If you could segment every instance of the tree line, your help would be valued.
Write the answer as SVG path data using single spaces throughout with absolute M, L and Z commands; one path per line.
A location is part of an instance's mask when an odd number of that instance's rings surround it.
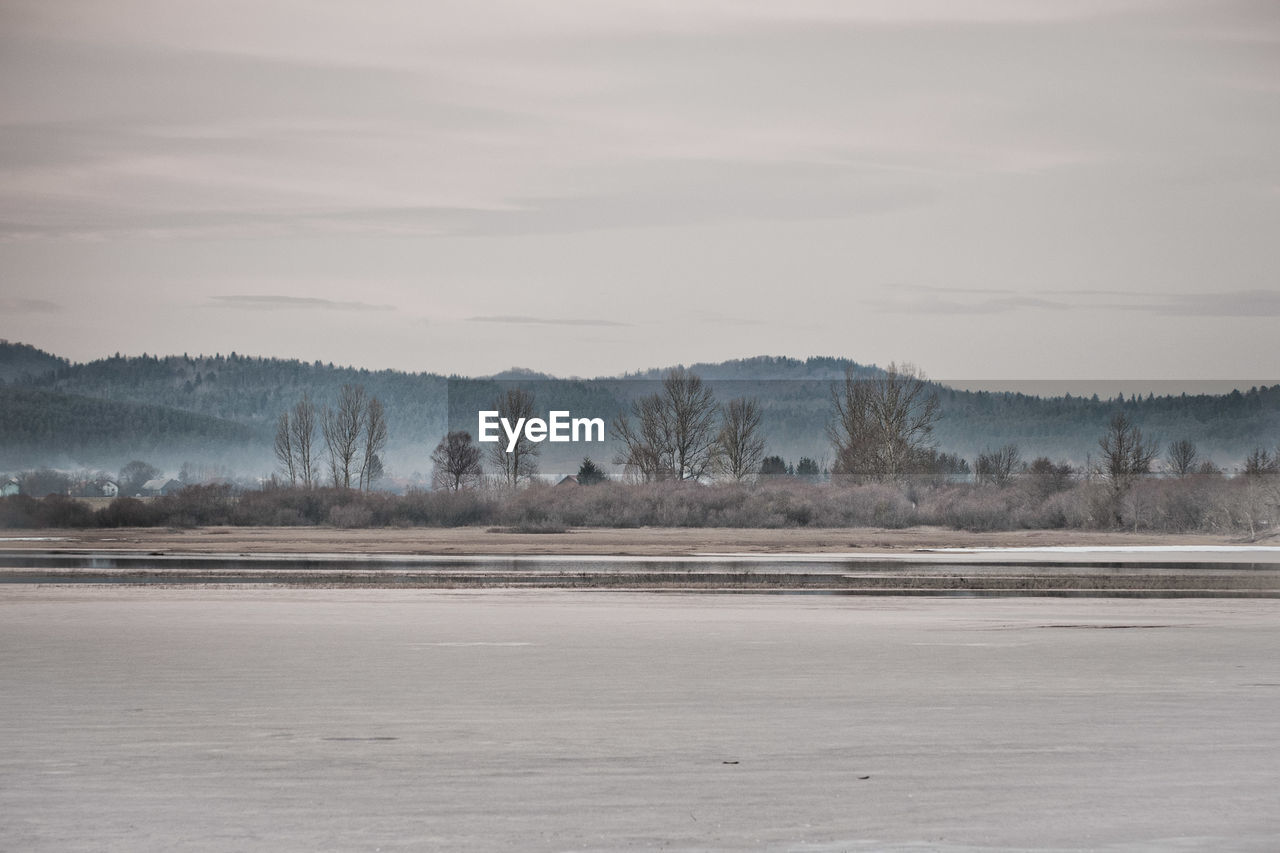
M 279 415 L 275 434 L 274 453 L 290 486 L 315 487 L 325 480 L 337 488 L 349 489 L 354 487 L 361 491 L 369 491 L 385 472 L 381 456 L 388 440 L 388 430 L 384 407 L 378 398 L 369 396 L 362 385 L 346 384 L 341 387 L 335 406 L 321 409 L 305 394 L 292 409 Z
M 488 405 L 503 379 L 455 379 L 439 375 L 351 369 L 318 362 L 285 361 L 240 355 L 116 357 L 75 365 L 46 354 L 21 352 L 0 346 L 0 366 L 12 388 L 83 397 L 73 403 L 84 415 L 48 417 L 64 404 L 49 397 L 35 405 L 4 406 L 16 412 L 0 435 L 0 451 L 9 451 L 10 465 L 59 464 L 69 456 L 83 462 L 110 460 L 113 466 L 139 453 L 170 455 L 175 445 L 205 458 L 233 459 L 236 448 L 252 452 L 242 457 L 241 470 L 257 470 L 270 447 L 278 415 L 307 391 L 315 400 L 336 397 L 342 384 L 359 384 L 383 403 L 392 439 L 381 460 L 405 468 L 449 430 L 448 410 L 456 396 Z M 1280 427 L 1280 384 L 1222 394 L 1156 396 L 1127 394 L 1106 399 L 1075 396 L 1043 397 L 1006 392 L 969 392 L 928 383 L 943 416 L 932 434 L 944 447 L 972 459 L 989 444 L 1014 443 L 1083 466 L 1108 418 L 1118 409 L 1149 430 L 1190 439 L 1221 464 L 1240 458 Z M 852 367 L 857 379 L 872 379 L 880 370 L 841 359 L 787 359 L 759 358 L 693 368 L 723 401 L 746 395 L 757 398 L 772 454 L 817 458 L 824 470 L 834 466 L 826 429 L 830 385 Z M 539 400 L 552 408 L 615 413 L 628 410 L 640 378 L 662 378 L 657 372 L 626 378 L 540 381 Z M 157 406 L 216 417 L 222 424 L 183 418 L 156 409 L 87 413 L 85 398 Z
M 893 364 L 877 375 L 847 367 L 843 380 L 832 385 L 826 432 L 835 458 L 829 468 L 806 456 L 793 468 L 777 455 L 765 456 L 767 443 L 758 398 L 738 397 L 721 404 L 701 377 L 683 367 L 667 371 L 657 392 L 637 399 L 611 424 L 611 434 L 621 449 L 612 461 L 623 469 L 623 479 L 630 482 L 740 482 L 784 476 L 858 483 L 890 483 L 922 480 L 943 481 L 973 478 L 978 485 L 1008 486 L 1019 478 L 1030 478 L 1042 492 L 1061 491 L 1077 478 L 1107 481 L 1119 499 L 1137 479 L 1152 474 L 1160 452 L 1160 443 L 1144 435 L 1125 408 L 1115 412 L 1097 441 L 1097 461 L 1080 468 L 1042 456 L 1025 463 L 1016 442 L 977 454 L 973 467 L 959 455 L 939 450 L 934 434 L 942 415 L 937 389 L 914 366 Z M 432 452 L 434 486 L 458 491 L 483 483 L 485 455 L 467 430 L 451 431 Z M 513 488 L 536 478 L 539 445 L 522 436 L 509 454 L 500 444 L 489 448 L 488 462 L 502 484 Z M 1216 471 L 1189 438 L 1170 443 L 1164 467 L 1176 477 Z M 514 388 L 503 393 L 493 407 L 512 420 L 534 416 L 535 402 L 532 392 Z M 1280 471 L 1280 454 L 1256 448 L 1245 461 L 1243 474 Z
M 682 367 L 667 371 L 657 392 L 636 399 L 611 422 L 611 434 L 620 448 L 613 462 L 622 468 L 624 480 L 641 483 L 718 481 L 739 483 L 758 478 L 792 473 L 815 478 L 820 474 L 818 463 L 810 457 L 801 458 L 799 469 L 789 469 L 779 456 L 765 457 L 767 443 L 759 399 L 743 396 L 721 403 L 701 377 Z M 937 451 L 930 438 L 939 414 L 938 403 L 921 374 L 913 368 L 892 366 L 880 376 L 868 378 L 848 366 L 843 383 L 831 388 L 834 416 L 826 428 L 835 450 L 833 476 L 878 482 L 894 481 L 914 473 L 967 472 L 967 462 Z M 434 487 L 455 490 L 473 487 L 483 482 L 485 454 L 466 430 L 449 431 L 432 453 Z M 521 435 L 509 450 L 497 444 L 489 449 L 487 460 L 501 483 L 512 488 L 532 480 L 537 472 L 538 444 Z M 493 406 L 509 422 L 533 416 L 536 402 L 531 391 L 516 388 L 505 391 Z M 579 481 L 600 469 L 587 459 L 579 473 Z

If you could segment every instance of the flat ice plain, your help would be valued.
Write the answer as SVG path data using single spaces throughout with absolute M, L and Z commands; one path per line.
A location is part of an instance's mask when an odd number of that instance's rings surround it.
M 811 851 L 905 849 L 1280 850 L 1280 600 L 1203 599 L 916 598 L 537 591 L 467 591 L 12 585 L 0 589 L 0 850 L 374 850 L 769 849 Z

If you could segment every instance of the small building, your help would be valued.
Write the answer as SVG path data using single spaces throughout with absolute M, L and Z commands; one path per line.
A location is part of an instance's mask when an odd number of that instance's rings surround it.
M 167 479 L 162 477 L 146 481 L 142 486 L 139 495 L 149 497 L 170 495 L 179 491 L 184 487 L 183 483 L 175 479 Z
M 0 497 L 6 497 L 20 494 L 21 488 L 20 483 L 15 478 L 5 478 L 0 481 Z
M 567 475 L 556 484 L 557 487 L 564 486 L 576 487 L 581 485 L 576 475 Z
M 115 482 L 105 478 L 79 481 L 72 486 L 70 492 L 71 496 L 85 498 L 98 498 L 102 497 L 113 498 L 119 496 L 119 487 Z

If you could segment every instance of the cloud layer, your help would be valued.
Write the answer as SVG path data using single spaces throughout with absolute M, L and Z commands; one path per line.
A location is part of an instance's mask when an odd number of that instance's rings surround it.
M 305 23 L 294 3 L 238 0 L 220 4 L 13 0 L 0 5 L 0 262 L 7 308 L 0 333 L 74 355 L 200 347 L 477 373 L 515 364 L 585 374 L 582 352 L 602 371 L 759 353 L 837 353 L 868 361 L 909 358 L 948 373 L 997 371 L 1023 346 L 1025 370 L 1234 371 L 1280 370 L 1264 320 L 1278 315 L 1280 243 L 1280 7 L 1269 0 L 1089 0 L 1074 4 L 989 0 L 885 0 L 691 4 L 666 0 L 439 3 L 308 3 Z M 1163 354 L 1138 352 L 1119 335 L 1072 347 L 1120 317 Z M 308 324 L 283 328 L 280 318 L 305 311 Z

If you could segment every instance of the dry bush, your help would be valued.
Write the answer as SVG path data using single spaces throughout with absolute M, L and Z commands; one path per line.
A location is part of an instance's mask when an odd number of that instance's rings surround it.
M 921 523 L 917 503 L 910 500 L 902 487 L 889 484 L 867 484 L 844 487 L 833 496 L 837 523 L 841 526 L 875 526 L 891 528 L 901 528 Z
M 328 514 L 328 521 L 332 526 L 340 528 L 364 528 L 372 526 L 373 518 L 373 513 L 371 509 L 357 502 L 353 502 L 345 505 L 336 505 L 331 507 Z
M 1017 488 L 992 486 L 972 486 L 964 484 L 936 488 L 924 494 L 923 514 L 929 523 L 972 531 L 988 531 L 1021 526 L 1018 509 L 1021 492 Z
M 96 526 L 110 528 L 127 527 L 148 527 L 162 525 L 164 516 L 160 508 L 149 502 L 129 497 L 119 497 L 95 513 Z
M 1090 484 L 1081 484 L 1074 488 L 1049 495 L 1038 507 L 1037 514 L 1045 528 L 1068 528 L 1081 529 L 1093 527 L 1094 523 L 1091 509 L 1094 502 L 1090 494 Z
M 1076 528 L 1091 529 L 1123 528 L 1164 532 L 1202 531 L 1266 536 L 1280 527 L 1280 475 L 1226 478 L 1216 474 L 1198 474 L 1178 479 L 1140 478 L 1121 491 L 1105 482 L 1074 482 L 1059 477 L 1052 489 L 1025 477 L 1004 488 L 951 483 L 915 484 L 823 484 L 785 477 L 756 483 L 707 485 L 672 481 L 633 484 L 611 481 L 581 488 L 534 484 L 519 490 L 412 491 L 405 495 L 332 488 L 270 488 L 240 492 L 226 485 L 195 486 L 152 502 L 120 497 L 95 513 L 79 501 L 56 495 L 41 499 L 19 496 L 0 499 L 0 527 L 263 525 L 288 526 L 330 524 L 341 527 L 498 525 L 506 529 L 546 531 L 574 527 L 875 527 L 900 528 L 924 523 L 973 530 Z
M 39 501 L 26 495 L 14 495 L 0 498 L 0 528 L 32 528 L 37 526 L 35 522 Z
M 334 502 L 335 489 L 279 488 L 268 488 L 258 491 L 247 491 L 241 497 L 234 514 L 233 523 L 240 525 L 277 524 L 286 526 L 315 525 L 327 522 L 329 511 Z
M 443 491 L 432 491 L 412 490 L 397 500 L 390 519 L 393 524 L 452 527 L 495 523 L 497 517 L 497 495 L 477 490 Z
M 81 528 L 93 526 L 95 522 L 93 511 L 84 502 L 59 494 L 51 494 L 37 502 L 33 519 L 33 527 Z
M 188 527 L 232 524 L 236 498 L 230 485 L 212 484 L 187 486 L 174 494 L 156 499 L 153 503 L 159 516 L 163 517 L 165 524 L 180 527 Z

